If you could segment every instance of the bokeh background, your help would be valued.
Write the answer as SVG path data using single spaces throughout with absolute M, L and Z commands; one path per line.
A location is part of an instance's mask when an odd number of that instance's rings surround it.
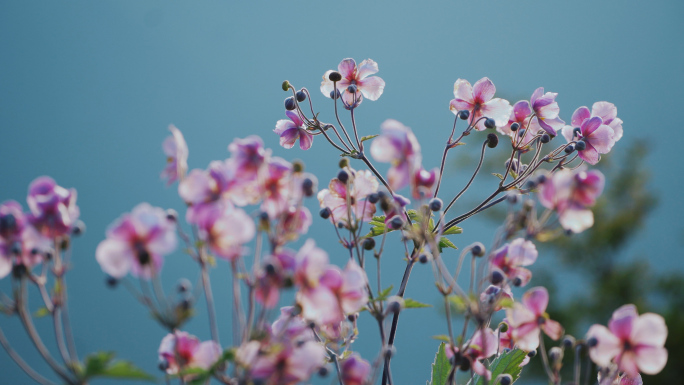
M 626 133 L 601 166 L 611 187 L 598 209 L 596 228 L 584 235 L 543 247 L 532 284 L 548 284 L 555 293 L 550 315 L 564 323 L 568 332 L 581 336 L 590 323 L 605 323 L 613 310 L 623 303 L 636 302 L 641 311 L 658 311 L 668 317 L 670 360 L 662 376 L 645 380 L 646 384 L 681 382 L 684 305 L 684 230 L 680 149 L 684 138 L 681 126 L 684 80 L 684 3 L 677 1 L 613 1 L 556 2 L 360 1 L 334 2 L 170 2 L 144 1 L 0 2 L 0 200 L 13 199 L 24 202 L 28 184 L 39 175 L 51 175 L 62 186 L 75 187 L 87 233 L 74 242 L 73 270 L 69 273 L 70 305 L 79 354 L 111 349 L 158 376 L 156 350 L 165 332 L 152 321 L 148 313 L 123 289 L 108 289 L 93 253 L 111 221 L 141 201 L 185 211 L 174 186 L 168 189 L 158 176 L 166 161 L 160 147 L 171 122 L 181 128 L 190 146 L 190 168 L 205 168 L 211 160 L 228 157 L 226 146 L 236 137 L 258 134 L 278 156 L 302 159 L 324 186 L 336 173 L 338 156 L 318 137 L 310 151 L 280 149 L 273 130 L 276 120 L 284 118 L 282 80 L 309 88 L 323 120 L 333 121 L 331 105 L 317 90 L 323 73 L 347 57 L 375 59 L 387 86 L 378 102 L 365 101 L 356 114 L 363 135 L 377 133 L 381 121 L 392 117 L 413 128 L 422 145 L 425 167 L 436 167 L 454 117 L 447 107 L 457 77 L 475 81 L 486 75 L 496 83 L 498 96 L 514 101 L 528 98 L 537 86 L 557 93 L 563 119 L 568 121 L 575 108 L 605 99 L 616 104 Z M 406 311 L 401 317 L 393 373 L 398 384 L 422 384 L 430 377 L 430 364 L 439 343 L 429 336 L 446 333 L 444 315 L 436 308 Z M 473 145 L 454 150 L 446 169 L 443 191 L 458 191 L 474 169 Z M 212 273 L 221 332 L 225 340 L 230 334 L 229 266 L 221 263 Z M 28 341 L 16 317 L 0 316 L 0 325 L 19 353 L 49 377 L 54 378 Z M 463 222 L 464 234 L 452 238 L 459 248 L 477 240 L 489 245 L 496 225 L 495 213 Z M 406 295 L 423 302 L 440 303 L 429 267 L 415 267 Z M 165 260 L 164 283 L 170 293 L 178 277 L 198 278 L 194 265 L 180 251 Z M 309 232 L 339 265 L 346 260 L 331 227 L 318 217 Z M 379 348 L 376 325 L 364 314 L 355 348 L 367 359 L 374 359 Z M 383 258 L 383 283 L 398 285 L 404 266 L 399 248 Z M 0 350 L 0 384 L 24 384 L 31 380 Z M 483 172 L 456 211 L 465 211 L 499 181 Z M 185 329 L 205 340 L 210 337 L 203 298 Z M 45 340 L 53 342 L 49 320 L 36 321 Z M 10 293 L 8 278 L 0 282 L 0 290 Z M 467 139 L 473 144 L 481 140 L 474 134 Z M 315 200 L 308 205 L 317 212 Z

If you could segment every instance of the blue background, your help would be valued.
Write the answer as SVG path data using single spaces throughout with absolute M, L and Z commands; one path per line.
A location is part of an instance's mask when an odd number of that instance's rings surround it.
M 375 59 L 387 86 L 378 102 L 365 101 L 356 113 L 363 135 L 377 133 L 380 122 L 392 117 L 413 128 L 422 145 L 425 167 L 436 167 L 454 117 L 447 107 L 457 77 L 475 81 L 486 75 L 497 85 L 497 95 L 513 102 L 528 98 L 537 86 L 557 93 L 562 116 L 567 122 L 576 107 L 604 99 L 616 104 L 626 132 L 614 152 L 638 141 L 652 150 L 646 162 L 653 175 L 650 187 L 660 197 L 660 204 L 628 248 L 629 255 L 647 255 L 656 270 L 684 269 L 681 183 L 678 153 L 684 138 L 681 127 L 684 78 L 683 3 L 676 1 L 473 2 L 355 1 L 228 2 L 74 1 L 68 3 L 3 1 L 0 5 L 0 198 L 24 202 L 28 184 L 39 175 L 51 175 L 64 187 L 75 187 L 87 234 L 74 242 L 74 269 L 69 273 L 70 306 L 80 354 L 108 349 L 156 374 L 156 349 L 165 333 L 124 289 L 108 290 L 93 253 L 108 224 L 141 201 L 164 207 L 183 208 L 175 188 L 166 188 L 158 176 L 166 161 L 160 147 L 170 122 L 181 128 L 190 147 L 190 168 L 204 168 L 212 160 L 228 157 L 226 146 L 235 138 L 258 133 L 279 157 L 302 159 L 324 185 L 336 172 L 337 157 L 319 137 L 309 152 L 281 149 L 273 130 L 276 120 L 284 118 L 282 80 L 310 88 L 323 120 L 333 121 L 331 106 L 318 90 L 322 74 L 346 57 Z M 401 318 L 393 376 L 402 384 L 424 383 L 438 343 L 427 337 L 446 332 L 443 318 L 436 309 L 410 310 Z M 228 267 L 223 263 L 212 273 L 222 337 L 227 341 L 230 331 Z M 50 373 L 33 349 L 16 319 L 2 316 L 0 324 L 19 353 L 44 373 Z M 406 295 L 431 304 L 439 300 L 429 268 L 416 267 Z M 346 261 L 330 227 L 317 217 L 310 233 L 338 265 Z M 179 277 L 197 278 L 188 257 L 178 252 L 165 260 L 164 283 L 170 288 Z M 373 359 L 379 348 L 376 326 L 365 315 L 356 347 L 366 359 Z M 476 220 L 464 223 L 465 233 L 454 241 L 461 247 L 477 239 L 488 245 L 492 232 L 491 222 Z M 444 191 L 455 191 L 468 178 L 474 165 L 450 163 L 446 169 Z M 383 282 L 398 284 L 405 265 L 397 248 L 383 259 Z M 0 350 L 0 383 L 29 383 L 29 379 Z M 203 298 L 186 329 L 204 339 L 210 338 Z M 483 176 L 469 200 L 489 192 L 497 181 Z M 37 321 L 46 341 L 52 342 L 50 321 Z M 7 294 L 10 286 L 6 277 L 0 287 Z M 542 263 L 552 263 L 553 256 L 544 254 Z

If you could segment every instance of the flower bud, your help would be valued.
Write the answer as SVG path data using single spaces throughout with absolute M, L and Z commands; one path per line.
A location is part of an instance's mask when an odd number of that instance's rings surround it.
M 549 358 L 550 358 L 552 362 L 559 362 L 563 357 L 563 352 L 561 348 L 557 347 L 552 347 L 549 351 Z
M 522 285 L 522 279 L 520 277 L 516 277 L 513 281 L 514 282 L 512 282 L 515 287 L 518 287 Z
M 166 219 L 172 222 L 177 222 L 178 218 L 178 213 L 176 210 L 172 209 L 167 209 L 166 212 Z
M 592 348 L 598 345 L 598 340 L 594 337 L 590 337 L 586 342 L 587 346 L 591 348 Z
M 495 148 L 498 144 L 499 140 L 497 135 L 493 133 L 489 133 L 487 136 L 487 144 L 489 148 Z
M 323 366 L 318 369 L 318 375 L 321 377 L 325 377 L 328 375 L 329 371 L 327 367 L 325 366 Z
M 512 204 L 516 204 L 518 200 L 518 194 L 515 192 L 509 192 L 506 196 L 508 203 Z
M 502 322 L 499 325 L 499 329 L 501 332 L 502 333 L 506 333 L 508 331 L 509 327 L 508 323 Z
M 397 230 L 403 227 L 404 223 L 404 222 L 401 217 L 397 216 L 395 216 L 390 222 L 390 227 L 395 230 Z
M 296 103 L 293 97 L 287 97 L 284 102 L 286 110 L 292 111 L 293 110 L 296 108 Z
M 434 198 L 430 200 L 429 205 L 430 210 L 434 211 L 438 211 L 442 209 L 443 204 L 442 200 L 439 198 Z
M 380 197 L 378 193 L 370 193 L 367 198 L 369 203 L 375 204 L 376 203 L 379 201 Z
M 484 126 L 489 129 L 492 129 L 496 127 L 496 125 L 495 120 L 490 118 L 486 118 L 484 122 Z
M 336 89 L 330 92 L 330 98 L 335 99 L 339 98 L 341 96 L 339 90 Z
M 425 264 L 429 262 L 429 257 L 425 254 L 421 254 L 419 257 L 419 261 L 421 264 Z
M 460 370 L 465 372 L 470 370 L 471 366 L 471 363 L 469 359 L 465 359 L 461 360 Z
M 306 94 L 303 90 L 299 90 L 296 94 L 296 98 L 298 102 L 304 102 L 306 99 Z
M 518 136 L 522 137 L 524 136 L 526 131 L 525 129 L 522 129 L 518 131 Z
M 542 135 L 540 139 L 541 143 L 548 143 L 551 139 L 551 137 L 547 134 L 546 133 Z
M 520 124 L 517 122 L 515 122 L 511 124 L 510 129 L 510 130 L 514 132 L 518 130 L 520 128 Z
M 468 119 L 470 114 L 468 110 L 463 110 L 458 112 L 458 117 L 462 120 L 466 120 Z
M 178 293 L 183 293 L 188 292 L 192 290 L 192 283 L 186 278 L 183 278 L 179 279 L 176 285 L 176 289 Z
M 158 367 L 160 371 L 164 371 L 165 372 L 169 367 L 169 363 L 167 360 L 163 359 L 161 359 L 158 364 Z
M 356 93 L 357 91 L 357 86 L 353 84 L 352 84 L 347 87 L 347 92 L 352 93 Z
M 400 312 L 404 307 L 404 299 L 398 296 L 392 296 L 388 298 L 387 311 L 389 313 L 393 313 L 395 314 Z
M 374 239 L 372 238 L 367 238 L 363 240 L 363 248 L 366 250 L 372 250 L 375 246 L 376 243 Z
M 498 383 L 500 385 L 511 385 L 513 381 L 512 380 L 512 376 L 509 374 L 502 374 L 497 377 L 497 381 L 494 383 Z
M 337 82 L 341 80 L 342 79 L 342 75 L 338 72 L 336 71 L 332 71 L 334 72 L 329 73 L 328 77 L 330 81 Z
M 71 230 L 73 236 L 78 236 L 82 235 L 85 231 L 86 227 L 84 222 L 80 220 L 73 225 L 73 226 Z
M 570 335 L 566 335 L 563 339 L 562 342 L 563 346 L 568 349 L 573 347 L 574 346 L 576 341 L 574 337 Z
M 576 134 L 576 136 L 580 137 L 582 136 L 581 132 L 581 128 L 579 127 L 575 127 L 573 130 L 573 138 Z
M 346 158 L 341 158 L 338 164 L 339 168 L 344 168 L 349 166 L 349 160 Z
M 500 272 L 496 270 L 494 271 L 493 271 L 490 278 L 490 282 L 494 285 L 497 285 L 503 282 L 504 278 L 503 274 Z
M 118 282 L 119 281 L 115 278 L 111 276 L 107 276 L 105 281 L 107 286 L 110 288 L 114 288 L 117 286 Z
M 323 219 L 327 219 L 329 218 L 331 214 L 331 210 L 327 207 L 320 210 L 319 214 Z
M 535 356 L 536 356 L 536 350 L 534 350 L 529 352 L 528 351 L 527 356 L 531 358 Z
M 306 197 L 310 197 L 315 194 L 314 193 L 313 189 L 314 185 L 313 181 L 309 178 L 306 178 L 302 183 L 302 188 L 303 192 Z
M 586 143 L 584 140 L 580 140 L 575 144 L 575 148 L 579 151 L 582 151 L 586 149 Z
M 475 242 L 471 247 L 471 253 L 475 256 L 479 257 L 483 256 L 485 252 L 485 248 L 483 244 L 479 242 Z
M 303 172 L 304 170 L 304 163 L 300 160 L 294 160 L 292 163 L 293 168 L 293 172 L 298 173 Z
M 575 149 L 573 145 L 571 144 L 569 145 L 567 145 L 564 150 L 565 153 L 568 154 L 572 153 Z
M 340 230 L 341 229 L 345 227 L 345 223 L 341 221 L 340 220 L 337 224 L 337 226 Z
M 343 183 L 347 183 L 347 182 L 349 179 L 349 175 L 346 170 L 340 170 L 337 176 L 338 180 Z

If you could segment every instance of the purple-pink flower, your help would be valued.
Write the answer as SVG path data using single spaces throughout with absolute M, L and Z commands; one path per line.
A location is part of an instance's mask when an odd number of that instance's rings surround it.
M 420 169 L 421 159 L 420 146 L 415 136 L 410 128 L 393 119 L 389 119 L 381 124 L 382 134 L 373 140 L 371 147 L 371 154 L 376 161 L 392 164 L 387 174 L 388 182 L 393 190 L 398 190 L 408 185 L 416 171 Z
M 507 124 L 501 127 L 497 127 L 497 131 L 503 134 L 510 136 L 512 139 L 513 143 L 521 143 L 517 147 L 523 150 L 529 145 L 536 133 L 529 129 L 530 121 L 530 116 L 532 112 L 529 102 L 525 100 L 517 101 L 513 107 L 513 108 Z M 518 130 L 512 132 L 511 127 L 515 123 L 519 124 Z M 520 140 L 520 130 L 526 130 L 523 134 L 524 138 Z
M 500 271 L 508 280 L 512 282 L 519 278 L 520 281 L 518 286 L 523 286 L 527 284 L 531 278 L 532 272 L 522 266 L 530 266 L 536 261 L 538 254 L 536 247 L 533 243 L 522 238 L 518 238 L 509 243 L 505 244 L 494 252 L 491 262 L 490 271 Z
M 605 181 L 603 174 L 596 170 L 587 170 L 580 168 L 576 170 L 564 169 L 556 172 L 539 186 L 539 200 L 544 207 L 557 210 L 560 224 L 563 228 L 578 233 L 583 231 L 592 226 L 594 221 L 593 214 L 589 208 L 595 204 L 596 200 L 602 193 Z
M 582 120 L 582 118 L 576 116 L 581 109 L 580 107 L 573 116 L 573 123 L 582 121 L 578 133 L 572 126 L 565 126 L 562 130 L 563 135 L 568 142 L 575 141 L 581 141 L 585 143 L 584 149 L 577 148 L 579 157 L 588 163 L 594 165 L 600 160 L 600 154 L 605 154 L 609 152 L 615 144 L 614 133 L 613 129 L 609 126 L 603 123 L 603 120 L 599 117 L 593 117 Z
M 544 94 L 544 88 L 542 87 L 536 89 L 531 97 L 530 103 L 534 114 L 530 122 L 530 126 L 529 130 L 535 135 L 542 129 L 552 137 L 556 136 L 558 130 L 559 130 L 564 126 L 565 122 L 558 117 L 559 113 L 559 108 L 558 104 L 555 100 L 557 93 L 548 92 Z
M 5 277 L 11 272 L 14 265 L 24 265 L 29 270 L 34 266 L 43 260 L 43 254 L 51 248 L 51 241 L 37 232 L 29 223 L 22 210 L 21 206 L 18 202 L 9 200 L 0 204 L 0 279 Z
M 212 161 L 207 170 L 197 169 L 193 169 L 179 184 L 179 196 L 189 205 L 186 215 L 186 220 L 192 224 L 196 224 L 201 216 L 203 210 L 214 210 L 215 204 L 226 204 L 225 200 L 228 198 L 228 192 L 232 184 L 235 183 L 234 173 L 235 169 L 230 162 Z
M 268 214 L 270 218 L 274 218 L 283 212 L 288 209 L 293 194 L 292 185 L 292 164 L 281 158 L 275 157 L 268 159 L 264 166 L 260 171 L 258 190 L 259 195 L 262 199 L 261 209 Z
M 229 204 L 217 204 L 208 210 L 203 210 L 197 219 L 197 223 L 200 239 L 206 242 L 213 253 L 222 258 L 232 261 L 244 254 L 244 249 L 243 245 L 249 242 L 254 236 L 256 232 L 256 227 L 252 218 L 241 209 L 235 207 Z
M 617 107 L 612 103 L 604 101 L 600 101 L 593 104 L 591 112 L 586 106 L 579 107 L 573 114 L 571 122 L 572 127 L 580 127 L 584 121 L 592 117 L 598 117 L 602 119 L 603 123 L 613 129 L 614 134 L 613 138 L 615 142 L 619 141 L 623 135 L 622 120 L 617 117 Z
M 455 115 L 460 111 L 465 110 L 470 112 L 470 122 L 475 123 L 475 129 L 481 131 L 485 129 L 484 121 L 483 117 L 494 119 L 496 127 L 502 127 L 506 125 L 513 109 L 508 101 L 500 98 L 493 98 L 496 91 L 494 84 L 486 76 L 476 82 L 473 86 L 466 80 L 462 79 L 458 79 L 454 85 L 454 91 L 455 99 L 451 100 L 450 105 L 450 109 Z
M 635 306 L 630 304 L 621 307 L 614 312 L 608 324 L 608 328 L 602 325 L 593 325 L 587 333 L 587 339 L 595 339 L 596 345 L 590 348 L 589 354 L 593 361 L 601 367 L 607 367 L 613 362 L 617 364 L 620 371 L 624 371 L 629 378 L 636 378 L 640 372 L 647 374 L 657 374 L 663 369 L 667 361 L 668 354 L 664 346 L 668 332 L 665 322 L 662 316 L 652 313 L 647 313 L 639 315 Z
M 377 63 L 370 59 L 363 60 L 358 67 L 354 59 L 348 58 L 341 61 L 338 67 L 338 71 L 343 78 L 336 84 L 338 91 L 347 105 L 353 105 L 356 99 L 356 105 L 360 104 L 364 97 L 374 101 L 378 99 L 383 92 L 385 85 L 384 80 L 376 76 L 369 76 L 378 72 L 378 67 Z M 323 80 L 321 84 L 321 92 L 327 97 L 331 97 L 334 88 L 333 83 L 329 78 L 330 73 L 335 71 L 329 70 L 323 76 Z M 350 92 L 350 85 L 352 90 L 356 88 L 356 92 Z
M 477 374 L 484 377 L 489 381 L 491 378 L 491 372 L 479 361 L 488 358 L 497 353 L 498 338 L 494 332 L 489 328 L 483 329 L 477 329 L 471 339 L 464 344 L 464 350 L 461 354 L 463 357 L 470 360 L 473 371 Z M 459 352 L 458 348 L 448 344 L 444 347 L 447 358 L 451 359 L 455 353 Z
M 256 179 L 259 170 L 264 163 L 271 154 L 271 150 L 265 149 L 261 138 L 255 135 L 251 135 L 243 139 L 236 138 L 227 148 L 231 153 L 231 161 L 236 169 L 235 176 L 243 180 L 251 180 Z
M 148 278 L 159 272 L 163 263 L 163 257 L 172 252 L 176 247 L 175 223 L 168 219 L 164 210 L 157 207 L 153 207 L 147 203 L 141 203 L 134 208 L 131 213 L 124 214 L 111 225 L 106 232 L 107 238 L 100 242 L 96 250 L 96 258 L 104 272 L 115 278 L 122 278 L 130 271 L 133 275 Z
M 376 177 L 368 170 L 357 171 L 350 168 L 346 168 L 349 179 L 344 184 L 337 178 L 332 179 L 327 189 L 320 190 L 317 197 L 322 208 L 327 208 L 331 210 L 330 220 L 335 224 L 341 222 L 348 226 L 355 226 L 358 221 L 370 221 L 376 210 L 375 204 L 369 202 L 367 199 L 369 195 L 378 191 L 379 183 Z
M 353 353 L 340 363 L 340 369 L 343 385 L 363 385 L 367 383 L 371 370 L 371 366 L 369 362 L 364 359 L 357 353 Z
M 53 238 L 66 235 L 70 232 L 72 227 L 78 219 L 80 214 L 79 208 L 76 204 L 77 194 L 75 189 L 67 189 L 57 185 L 51 177 L 43 176 L 36 179 L 30 184 L 27 198 L 27 202 L 30 210 L 29 220 L 38 231 L 48 238 Z
M 216 342 L 212 341 L 208 341 L 200 342 L 198 338 L 182 331 L 176 331 L 165 336 L 162 340 L 158 350 L 159 359 L 166 363 L 166 373 L 173 375 L 178 374 L 184 370 L 196 368 L 207 370 L 211 368 L 218 360 L 222 354 L 222 350 Z M 186 381 L 192 378 L 192 374 L 184 376 Z
M 187 158 L 188 160 L 189 151 L 184 138 L 180 130 L 173 125 L 169 125 L 169 130 L 171 131 L 172 135 L 166 138 L 162 144 L 163 151 L 167 158 L 167 164 L 161 175 L 161 179 L 167 179 L 167 184 L 169 185 L 178 180 L 183 179 L 187 171 L 188 167 Z
M 274 132 L 280 136 L 280 145 L 288 149 L 292 148 L 297 140 L 299 139 L 301 150 L 307 150 L 311 147 L 313 139 L 313 135 L 309 132 L 298 114 L 294 111 L 286 111 L 286 114 L 290 120 L 283 119 L 278 121 L 274 130 Z
M 557 321 L 551 320 L 546 312 L 549 299 L 548 291 L 543 287 L 536 287 L 527 291 L 523 296 L 522 303 L 518 302 L 514 303 L 512 308 L 506 309 L 506 317 L 512 329 L 512 336 L 515 341 L 517 346 L 522 350 L 529 351 L 535 350 L 539 346 L 540 334 L 542 330 L 553 340 L 557 340 L 563 335 L 563 330 L 561 326 Z

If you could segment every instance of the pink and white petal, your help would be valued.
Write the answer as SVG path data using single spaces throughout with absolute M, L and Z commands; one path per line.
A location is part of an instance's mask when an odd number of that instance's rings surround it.
M 616 118 L 610 122 L 609 126 L 613 129 L 614 133 L 614 138 L 615 142 L 619 141 L 622 138 L 623 134 L 623 130 L 622 126 L 623 122 L 620 118 Z
M 516 343 L 516 346 L 520 349 L 524 351 L 531 351 L 535 350 L 539 347 L 540 341 L 540 332 L 539 328 L 535 328 L 533 331 L 525 334 L 521 334 L 515 339 Z
M 603 123 L 602 119 L 598 117 L 590 117 L 592 118 L 586 120 L 582 123 L 581 130 L 582 136 L 586 137 L 591 136 L 594 131 L 600 127 Z
M 559 215 L 559 221 L 562 227 L 567 230 L 570 230 L 574 233 L 579 233 L 593 226 L 594 220 L 592 211 L 588 209 L 571 207 L 562 211 Z
M 356 64 L 353 58 L 347 58 L 342 60 L 338 66 L 338 70 L 342 77 L 348 79 L 354 79 L 356 76 Z
M 290 149 L 292 148 L 299 137 L 299 128 L 295 127 L 291 127 L 280 134 L 280 145 L 285 148 Z
M 371 154 L 376 161 L 381 162 L 388 163 L 400 158 L 403 156 L 399 148 L 395 145 L 395 141 L 391 137 L 387 135 L 381 135 L 373 140 L 371 147 Z
M 473 86 L 473 99 L 482 103 L 484 103 L 492 99 L 496 91 L 496 88 L 489 78 L 485 77 L 477 81 Z
M 547 289 L 540 286 L 532 288 L 526 292 L 523 296 L 522 301 L 523 305 L 533 312 L 535 316 L 539 316 L 544 314 L 548 305 L 549 295 Z
M 500 98 L 494 98 L 485 103 L 482 107 L 481 110 L 482 115 L 495 120 L 496 127 L 501 127 L 506 125 L 511 114 L 513 110 L 513 108 L 508 101 Z M 483 124 L 483 121 L 479 122 Z
M 552 127 L 553 131 L 556 133 L 564 127 L 565 123 L 562 119 L 561 119 L 557 117 L 556 118 L 550 119 L 549 118 L 543 119 L 544 123 L 545 123 L 549 126 Z
M 474 104 L 473 93 L 473 89 L 471 85 L 467 80 L 463 79 L 457 79 L 454 85 L 454 92 L 455 100 L 460 100 L 468 103 L 472 106 Z
M 600 159 L 599 152 L 592 145 L 589 141 L 586 141 L 586 146 L 584 150 L 578 151 L 578 156 L 589 164 L 594 165 L 598 163 Z
M 591 118 L 591 113 L 588 108 L 589 107 L 583 106 L 575 110 L 573 114 L 571 119 L 571 123 L 572 127 L 581 127 L 582 123 L 587 119 Z
M 410 183 L 410 177 L 409 162 L 403 162 L 399 164 L 390 168 L 387 173 L 387 177 L 389 185 L 395 190 L 399 190 L 405 187 Z
M 621 342 L 609 329 L 602 325 L 595 324 L 590 327 L 587 333 L 587 339 L 594 338 L 597 340 L 597 345 L 591 348 L 589 352 L 592 361 L 601 367 L 608 367 L 613 359 L 615 357 L 621 352 L 622 348 Z
M 569 142 L 571 142 L 573 140 L 574 136 L 574 130 L 572 126 L 567 125 L 562 127 L 561 132 L 564 138 Z
M 519 266 L 528 266 L 534 263 L 538 256 L 538 252 L 534 243 L 523 238 L 518 238 L 511 242 L 508 250 L 509 256 L 514 263 Z
M 96 259 L 104 272 L 113 277 L 119 279 L 124 277 L 131 269 L 135 257 L 131 249 L 126 242 L 116 240 L 106 239 L 101 241 L 96 250 Z
M 471 102 L 465 100 L 459 99 L 452 99 L 450 102 L 449 107 L 451 111 L 455 114 L 462 110 L 471 111 L 473 110 L 474 106 Z
M 555 125 L 553 126 L 546 121 L 535 116 L 532 120 L 536 122 L 536 124 L 548 134 L 552 137 L 555 137 L 557 134 L 557 130 L 556 126 L 559 129 L 563 127 L 564 122 L 560 121 L 560 123 L 555 121 L 550 121 Z
M 532 275 L 531 271 L 525 268 L 519 267 L 511 270 L 515 274 L 514 278 L 520 278 L 521 282 L 519 286 L 524 286 L 528 284 L 531 279 Z
M 280 135 L 285 131 L 289 129 L 297 127 L 291 120 L 283 119 L 277 121 L 274 131 L 276 134 Z
M 362 221 L 367 222 L 371 220 L 376 211 L 375 204 L 370 203 L 365 199 L 361 199 L 363 200 L 358 200 L 354 206 L 354 214 L 358 220 Z
M 379 183 L 376 177 L 368 170 L 360 170 L 362 171 L 357 171 L 354 180 L 354 195 L 357 200 L 362 199 L 373 193 L 377 192 L 379 187 Z
M 520 101 L 516 102 L 513 108 L 513 113 L 510 119 L 519 122 L 523 121 L 532 113 L 529 102 L 525 100 Z
M 548 319 L 541 327 L 544 332 L 553 340 L 558 340 L 563 334 L 563 329 L 561 324 L 556 321 Z
M 617 110 L 616 106 L 612 103 L 604 101 L 600 101 L 593 104 L 592 108 L 591 115 L 599 117 L 605 122 L 610 122 L 617 117 Z
M 357 72 L 357 78 L 360 80 L 364 79 L 370 75 L 377 73 L 379 70 L 377 63 L 371 59 L 366 59 L 361 62 L 358 67 Z
M 12 270 L 12 263 L 10 259 L 5 257 L 5 256 L 0 255 L 0 279 L 1 279 L 8 275 Z M 0 247 L 2 246 L 0 240 Z
M 300 127 L 304 125 L 302 121 L 297 112 L 293 111 L 286 111 L 286 114 L 290 120 L 294 123 L 296 127 Z
M 472 368 L 475 373 L 487 379 L 488 381 L 491 380 L 491 372 L 488 370 L 486 368 L 481 362 L 477 360 L 473 360 L 472 363 Z
M 616 358 L 616 361 L 619 362 L 619 369 L 625 372 L 626 375 L 630 377 L 635 377 L 639 375 L 639 368 L 637 364 L 637 356 L 635 352 L 631 351 L 626 351 Z
M 609 152 L 615 144 L 614 133 L 613 129 L 606 125 L 602 125 L 592 133 L 587 139 L 596 150 L 601 154 L 605 154 Z
M 347 186 L 346 184 L 341 182 L 338 178 L 333 178 L 335 179 L 332 179 L 328 186 L 332 194 L 335 195 L 340 198 L 344 199 L 346 203 L 347 190 Z
M 357 80 L 358 88 L 364 96 L 370 100 L 374 101 L 378 99 L 382 94 L 385 86 L 385 81 L 379 77 L 374 76 L 363 79 L 363 80 Z
M 531 96 L 530 100 L 530 104 L 531 103 L 533 107 L 537 101 L 544 93 L 544 88 L 542 87 L 540 87 L 536 89 Z
M 328 70 L 323 76 L 323 80 L 321 83 L 320 91 L 327 97 L 330 98 L 330 95 L 334 88 L 333 82 L 329 80 L 329 74 L 335 71 L 331 70 Z
M 181 198 L 187 203 L 196 204 L 203 202 L 210 193 L 214 185 L 215 187 L 215 182 L 204 170 L 198 169 L 193 169 L 184 180 L 179 183 L 178 191 Z
M 664 367 L 667 362 L 668 357 L 668 353 L 666 349 L 662 347 L 648 346 L 642 346 L 635 348 L 636 364 L 641 372 L 652 375 L 659 373 Z
M 536 318 L 534 313 L 528 309 L 522 304 L 518 302 L 513 304 L 513 307 L 506 309 L 506 317 L 510 325 L 514 330 L 520 327 L 525 324 L 531 324 L 536 325 Z
M 305 381 L 310 378 L 314 371 L 325 364 L 326 354 L 325 348 L 319 343 L 312 341 L 308 341 L 300 347 L 293 350 L 288 359 L 288 363 L 286 377 L 293 379 L 293 381 L 288 383 L 298 383 L 302 381 Z
M 313 140 L 313 135 L 306 130 L 307 129 L 300 128 L 299 131 L 300 148 L 303 150 L 307 150 L 311 148 Z
M 642 345 L 649 345 L 657 347 L 661 347 L 664 346 L 667 336 L 668 330 L 663 317 L 657 314 L 651 313 L 645 313 L 638 317 L 634 322 L 632 328 L 630 339 L 633 345 L 639 344 Z
M 344 318 L 338 301 L 336 295 L 325 286 L 320 286 L 316 288 L 307 290 L 300 290 L 297 294 L 297 301 L 302 307 L 302 317 L 308 320 L 312 320 L 319 324 L 328 324 L 341 322 Z
M 632 304 L 626 304 L 615 310 L 609 322 L 608 327 L 612 333 L 622 340 L 629 340 L 631 337 L 634 324 L 639 317 L 636 306 Z
M 192 360 L 189 366 L 194 367 L 198 367 L 204 369 L 209 369 L 213 364 L 217 362 L 220 357 L 222 353 L 222 349 L 220 347 L 216 342 L 212 341 L 204 341 L 198 345 L 194 352 L 192 356 Z

